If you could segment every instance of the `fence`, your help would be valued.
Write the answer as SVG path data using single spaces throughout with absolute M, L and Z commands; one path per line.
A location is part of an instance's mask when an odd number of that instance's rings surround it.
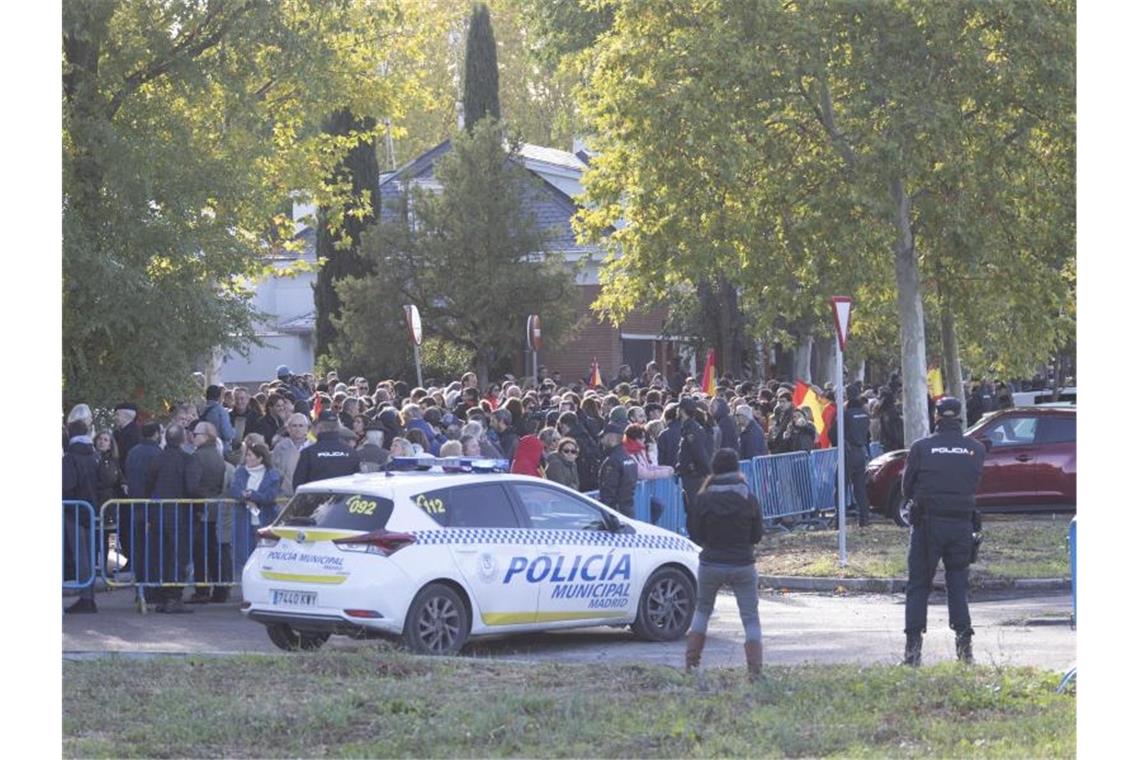
M 124 555 L 131 569 L 129 576 L 121 572 L 116 563 L 103 562 L 103 576 L 109 587 L 179 587 L 191 584 L 207 587 L 230 587 L 240 584 L 240 570 L 256 544 L 256 530 L 275 516 L 262 513 L 259 524 L 253 524 L 250 512 L 243 503 L 230 499 L 173 499 L 163 500 L 118 499 L 105 502 L 100 511 L 100 546 L 107 547 L 111 532 L 115 534 L 120 556 Z
M 72 500 L 62 501 L 64 561 L 63 588 L 77 590 L 86 588 L 94 583 L 96 575 L 96 535 L 95 512 L 93 506 L 86 501 Z

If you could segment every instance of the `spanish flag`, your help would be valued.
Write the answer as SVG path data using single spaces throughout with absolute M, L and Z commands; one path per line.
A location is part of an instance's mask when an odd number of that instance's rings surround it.
M 314 404 L 312 408 L 311 415 L 312 419 L 316 421 L 323 409 L 322 396 L 319 392 L 315 394 Z
M 942 374 L 940 368 L 936 366 L 929 369 L 927 375 L 928 391 L 932 397 L 936 400 L 944 395 L 944 388 Z
M 702 391 L 711 398 L 715 396 L 717 388 L 716 381 L 716 356 L 715 349 L 710 348 L 707 355 L 701 385 Z
M 819 397 L 810 386 L 801 380 L 797 380 L 793 394 L 793 404 L 795 408 L 808 407 L 812 413 L 812 421 L 816 431 L 816 440 L 820 441 L 820 434 L 824 427 L 824 416 L 823 411 L 825 404 L 824 400 Z
M 599 387 L 604 386 L 600 372 L 599 365 L 595 356 L 591 366 L 592 370 L 589 382 L 590 387 Z

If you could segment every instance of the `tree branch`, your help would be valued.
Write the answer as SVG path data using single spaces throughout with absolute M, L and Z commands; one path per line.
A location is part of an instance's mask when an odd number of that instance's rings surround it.
M 223 12 L 217 4 L 211 7 L 201 23 L 178 40 L 164 59 L 154 61 L 148 66 L 133 73 L 127 77 L 122 86 L 111 99 L 107 112 L 107 119 L 113 118 L 126 99 L 145 84 L 161 76 L 182 60 L 192 60 L 219 43 L 222 38 L 239 18 L 256 4 L 256 0 L 247 0 L 228 17 L 222 17 Z M 204 34 L 205 30 L 218 18 L 222 19 L 214 30 Z

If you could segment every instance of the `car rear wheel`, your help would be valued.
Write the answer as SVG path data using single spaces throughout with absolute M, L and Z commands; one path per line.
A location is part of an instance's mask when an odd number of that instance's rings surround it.
M 458 653 L 465 644 L 470 633 L 467 607 L 461 597 L 452 588 L 440 583 L 433 583 L 421 590 L 410 606 L 404 628 L 403 639 L 408 648 L 419 654 L 447 655 Z
M 887 513 L 892 520 L 900 527 L 910 527 L 909 519 L 909 515 L 903 511 L 902 507 L 901 488 L 901 484 L 897 483 L 891 489 L 888 501 Z
M 676 568 L 666 567 L 656 571 L 647 582 L 640 599 L 637 617 L 633 625 L 634 632 L 640 637 L 655 641 L 672 641 L 680 638 L 688 631 L 695 609 L 695 591 L 693 583 L 685 573 Z
M 287 651 L 310 650 L 317 650 L 329 639 L 330 633 L 323 633 L 301 632 L 284 623 L 274 623 L 266 626 L 267 633 L 271 641 L 279 648 Z

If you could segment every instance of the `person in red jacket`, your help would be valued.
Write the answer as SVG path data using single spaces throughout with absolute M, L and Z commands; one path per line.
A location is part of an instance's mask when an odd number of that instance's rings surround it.
M 544 478 L 545 474 L 544 447 L 541 440 L 535 435 L 527 435 L 519 439 L 514 459 L 511 466 L 510 473 L 521 474 Z

